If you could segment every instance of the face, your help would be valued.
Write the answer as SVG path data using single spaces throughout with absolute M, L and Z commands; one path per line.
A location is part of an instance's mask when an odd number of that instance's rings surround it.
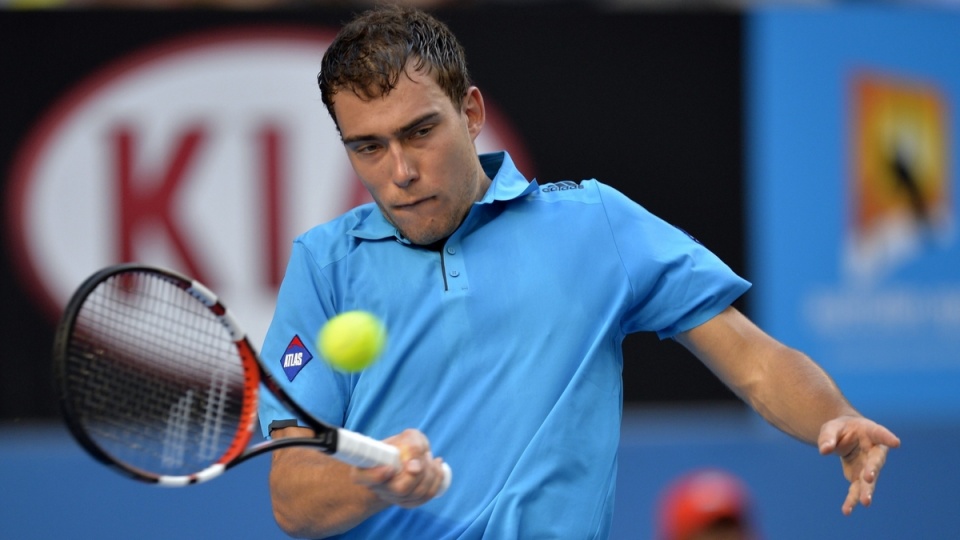
M 490 182 L 480 166 L 474 142 L 484 124 L 484 105 L 479 90 L 471 86 L 462 105 L 456 107 L 431 76 L 412 69 L 400 76 L 397 86 L 388 94 L 366 101 L 347 89 L 335 95 L 333 106 L 345 148 L 354 169 L 387 219 L 411 242 L 422 245 L 434 243 L 447 237 L 460 225 L 473 203 L 482 197 Z

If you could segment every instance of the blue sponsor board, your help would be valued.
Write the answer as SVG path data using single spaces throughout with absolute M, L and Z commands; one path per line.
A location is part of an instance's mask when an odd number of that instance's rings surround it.
M 960 134 L 960 12 L 933 8 L 842 6 L 822 9 L 774 8 L 756 10 L 748 16 L 747 59 L 749 277 L 756 285 L 750 296 L 753 317 L 775 337 L 810 354 L 830 372 L 854 403 L 867 414 L 960 414 L 960 246 L 957 175 Z

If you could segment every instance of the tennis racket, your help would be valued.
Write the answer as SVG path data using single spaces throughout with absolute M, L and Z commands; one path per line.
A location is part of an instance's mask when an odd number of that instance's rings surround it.
M 398 448 L 366 436 L 320 422 L 290 399 L 267 370 L 227 308 L 202 284 L 170 271 L 142 265 L 127 264 L 108 267 L 90 276 L 71 297 L 57 329 L 53 353 L 55 382 L 64 420 L 75 439 L 92 457 L 135 479 L 164 486 L 183 486 L 207 481 L 250 458 L 278 448 L 302 445 L 315 447 L 336 458 L 359 467 L 386 466 L 401 467 Z M 265 387 L 290 411 L 316 433 L 316 438 L 283 438 L 249 445 L 257 423 L 257 406 L 260 387 Z M 444 480 L 439 495 L 446 491 L 451 479 L 451 469 L 444 463 Z

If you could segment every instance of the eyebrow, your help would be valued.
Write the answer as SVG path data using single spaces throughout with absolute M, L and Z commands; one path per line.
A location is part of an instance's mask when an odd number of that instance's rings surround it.
M 433 122 L 438 120 L 440 116 L 440 112 L 429 112 L 417 118 L 405 125 L 397 129 L 393 134 L 395 137 L 399 137 L 414 130 L 419 126 L 423 124 Z M 348 137 L 341 137 L 341 140 L 344 145 L 349 145 L 364 142 L 379 140 L 380 137 L 373 135 L 356 135 Z

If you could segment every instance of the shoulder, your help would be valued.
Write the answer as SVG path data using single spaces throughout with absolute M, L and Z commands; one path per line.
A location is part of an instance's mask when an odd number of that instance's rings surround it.
M 356 232 L 363 227 L 364 223 L 379 214 L 374 204 L 370 203 L 354 208 L 327 222 L 317 225 L 297 236 L 294 240 L 295 247 L 304 248 L 311 253 L 321 266 L 341 258 L 358 244 L 359 240 Z
M 299 235 L 296 239 L 307 241 L 319 237 L 340 236 L 344 235 L 361 223 L 375 208 L 372 203 L 355 207 L 340 215 L 328 221 L 316 225 Z
M 573 180 L 563 180 L 540 184 L 534 198 L 546 202 L 559 201 L 599 202 L 601 183 L 593 179 L 575 181 Z
M 605 212 L 623 212 L 647 214 L 643 207 L 615 188 L 595 179 L 587 179 L 578 181 L 566 180 L 541 184 L 535 198 L 544 202 L 567 201 L 600 205 Z

